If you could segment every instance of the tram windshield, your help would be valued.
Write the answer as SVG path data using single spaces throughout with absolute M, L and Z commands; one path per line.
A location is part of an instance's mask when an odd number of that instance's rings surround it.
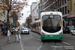
M 59 31 L 61 28 L 61 16 L 57 15 L 44 15 L 42 18 L 42 26 L 43 30 L 47 32 L 52 33 Z

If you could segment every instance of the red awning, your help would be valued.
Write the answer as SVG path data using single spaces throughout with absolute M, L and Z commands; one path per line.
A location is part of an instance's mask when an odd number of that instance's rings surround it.
M 5 24 L 1 21 L 0 19 L 0 24 Z
M 36 18 L 35 21 L 39 20 L 39 18 Z

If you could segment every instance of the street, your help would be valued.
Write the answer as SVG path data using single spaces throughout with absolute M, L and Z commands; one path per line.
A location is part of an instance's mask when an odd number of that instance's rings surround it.
M 14 41 L 15 37 L 13 34 L 11 37 L 11 43 L 7 43 L 7 39 L 6 35 L 5 37 L 0 39 L 0 50 L 75 50 L 75 38 L 74 40 L 75 36 L 74 35 L 66 34 L 63 35 L 63 41 L 62 42 L 58 41 L 54 42 L 56 41 L 50 41 L 52 40 L 49 41 L 41 42 L 40 35 L 38 33 L 32 32 L 30 30 L 30 34 L 22 34 L 21 36 L 22 38 L 19 43 L 15 42 Z
M 75 50 L 75 0 L 0 0 L 0 11 L 1 9 L 0 14 L 0 50 Z M 20 35 L 21 33 L 21 37 Z M 37 32 L 39 33 L 36 33 Z M 26 34 L 27 33 L 29 34 Z

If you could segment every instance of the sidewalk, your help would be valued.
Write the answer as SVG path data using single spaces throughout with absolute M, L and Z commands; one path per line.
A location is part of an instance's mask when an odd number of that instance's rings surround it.
M 1 39 L 7 36 L 3 35 L 1 31 L 0 30 L 0 39 Z
M 8 37 L 6 36 L 1 36 L 0 39 L 0 47 L 2 47 L 8 45 L 10 43 L 7 43 L 7 41 Z M 11 43 L 14 43 L 15 36 L 13 34 L 10 38 Z
M 21 50 L 21 48 L 20 43 L 14 42 L 15 38 L 15 35 L 13 35 L 10 37 L 10 41 L 12 42 L 8 43 L 7 42 L 8 37 L 7 36 L 1 39 L 0 40 L 0 50 Z

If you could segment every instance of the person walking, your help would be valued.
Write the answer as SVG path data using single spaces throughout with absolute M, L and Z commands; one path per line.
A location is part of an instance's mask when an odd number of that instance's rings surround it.
M 10 43 L 10 38 L 11 34 L 10 29 L 9 27 L 7 33 L 8 38 L 7 42 Z
M 19 42 L 18 37 L 18 30 L 16 26 L 15 29 L 15 41 L 13 42 Z
M 18 37 L 20 41 L 21 39 L 21 35 L 20 34 L 21 32 L 19 28 L 18 30 Z

